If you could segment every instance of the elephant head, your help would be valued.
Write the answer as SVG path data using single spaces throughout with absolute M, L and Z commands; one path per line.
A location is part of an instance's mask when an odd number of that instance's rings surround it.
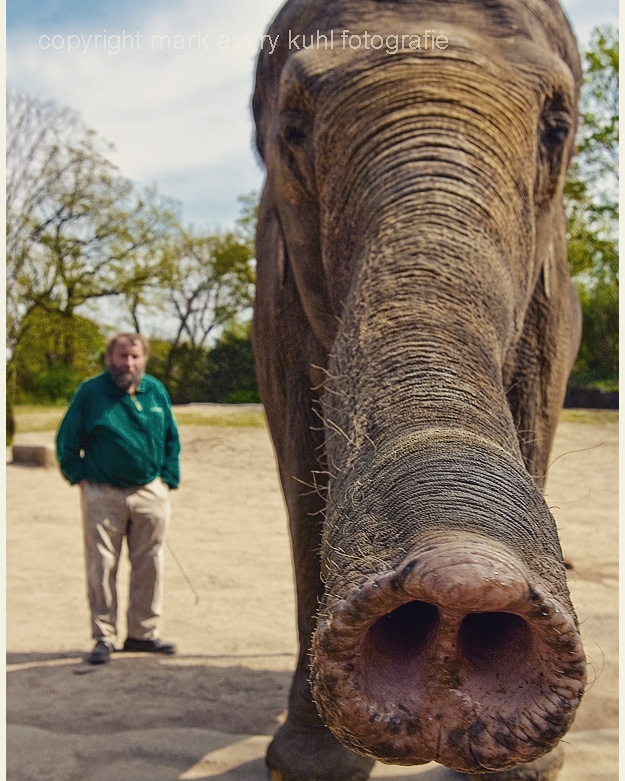
M 284 5 L 268 31 L 274 47 L 260 52 L 253 103 L 258 150 L 267 169 L 257 233 L 258 282 L 254 337 L 259 381 L 276 450 L 290 518 L 296 572 L 301 655 L 291 695 L 289 719 L 274 741 L 269 764 L 284 778 L 303 778 L 304 742 L 320 757 L 325 750 L 310 737 L 327 726 L 340 742 L 361 755 L 403 765 L 435 760 L 460 771 L 480 773 L 532 761 L 554 748 L 571 723 L 584 686 L 584 654 L 569 596 L 555 523 L 541 495 L 553 434 L 579 337 L 579 311 L 567 273 L 562 188 L 574 147 L 581 70 L 574 37 L 558 3 L 545 0 L 382 0 L 319 2 L 295 0 Z M 314 778 L 363 778 L 363 763 L 357 769 L 317 774 Z M 312 710 L 305 678 L 309 678 L 321 722 Z

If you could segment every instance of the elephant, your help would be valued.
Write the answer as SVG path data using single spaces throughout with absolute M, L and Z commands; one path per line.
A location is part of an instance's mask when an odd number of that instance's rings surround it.
M 257 285 L 252 335 L 258 378 L 288 515 L 295 577 L 299 650 L 288 701 L 288 715 L 269 745 L 265 759 L 273 781 L 357 781 L 367 778 L 376 760 L 399 765 L 438 763 L 467 778 L 552 780 L 563 760 L 560 740 L 571 726 L 585 687 L 586 661 L 556 525 L 543 494 L 553 439 L 581 332 L 581 314 L 567 268 L 563 183 L 574 151 L 581 69 L 575 36 L 557 0 L 287 0 L 261 40 L 252 101 L 256 147 L 265 169 L 256 234 Z

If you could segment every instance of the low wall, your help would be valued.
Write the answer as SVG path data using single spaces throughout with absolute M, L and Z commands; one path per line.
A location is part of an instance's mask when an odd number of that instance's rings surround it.
M 56 467 L 57 463 L 53 447 L 41 445 L 13 445 L 12 450 L 13 463 L 25 465 L 45 467 L 48 468 Z

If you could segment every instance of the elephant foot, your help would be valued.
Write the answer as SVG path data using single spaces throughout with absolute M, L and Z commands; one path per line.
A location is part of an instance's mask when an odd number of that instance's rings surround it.
M 564 762 L 564 751 L 560 745 L 548 754 L 534 761 L 506 771 L 492 773 L 460 775 L 460 777 L 474 781 L 555 781 Z
M 325 728 L 306 730 L 292 726 L 288 721 L 279 729 L 267 750 L 266 763 L 270 773 L 271 781 L 366 781 L 374 764 L 373 760 L 358 755 L 347 749 Z

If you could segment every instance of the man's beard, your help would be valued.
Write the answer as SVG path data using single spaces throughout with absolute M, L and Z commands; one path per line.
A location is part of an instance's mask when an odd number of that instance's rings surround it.
M 121 390 L 126 391 L 134 385 L 138 386 L 145 372 L 137 369 L 133 370 L 120 367 L 116 367 L 109 365 L 109 371 L 115 383 Z

